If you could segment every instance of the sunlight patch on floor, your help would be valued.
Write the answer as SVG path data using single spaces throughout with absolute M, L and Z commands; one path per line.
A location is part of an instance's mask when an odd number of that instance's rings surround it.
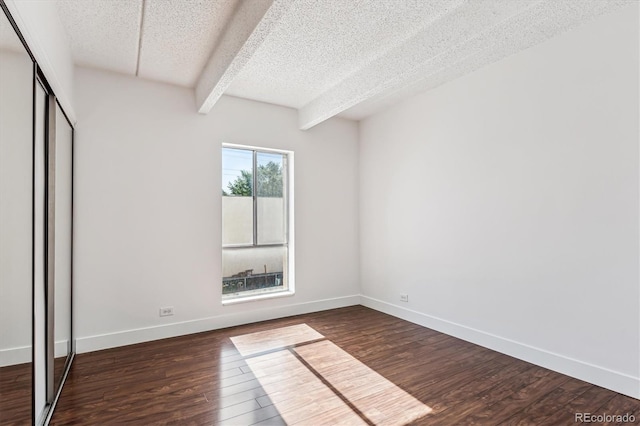
M 355 412 L 288 350 L 284 350 L 247 359 L 247 363 L 265 391 L 270 401 L 277 409 L 280 415 L 289 426 L 297 424 L 318 426 L 323 425 L 362 425 L 366 424 Z
M 430 413 L 433 410 L 328 340 L 316 341 L 325 337 L 305 324 L 275 329 L 230 338 L 242 356 L 251 356 L 244 361 L 267 394 L 259 400 L 261 406 L 272 404 L 286 423 L 290 425 L 364 425 L 368 421 L 377 425 L 406 425 Z
M 242 356 L 246 356 L 280 348 L 324 338 L 324 336 L 305 324 L 299 324 L 275 329 L 232 337 L 231 340 L 234 344 Z
M 430 413 L 433 410 L 346 352 L 330 341 L 323 341 L 298 347 L 293 350 L 303 359 L 347 400 L 368 419 L 377 425 L 403 425 L 416 420 Z

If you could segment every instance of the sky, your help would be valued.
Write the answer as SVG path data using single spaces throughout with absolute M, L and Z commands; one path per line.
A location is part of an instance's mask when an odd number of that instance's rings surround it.
M 228 184 L 234 181 L 241 174 L 241 170 L 252 171 L 252 151 L 243 149 L 223 148 L 222 151 L 222 189 L 226 191 L 228 188 Z M 258 156 L 257 160 L 259 165 L 268 163 L 269 161 L 273 161 L 282 164 L 282 154 L 272 153 L 258 152 Z
M 222 190 L 228 190 L 228 184 L 233 181 L 239 176 L 241 170 L 245 170 L 252 171 L 252 152 L 247 150 L 243 150 L 227 148 L 222 148 Z

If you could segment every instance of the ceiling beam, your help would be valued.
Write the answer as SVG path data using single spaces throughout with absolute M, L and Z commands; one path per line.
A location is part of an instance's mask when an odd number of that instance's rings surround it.
M 377 58 L 369 64 L 336 85 L 298 110 L 299 129 L 306 130 L 354 106 L 367 101 L 400 98 L 395 94 L 404 94 L 406 88 L 412 89 L 407 93 L 415 93 L 415 89 L 427 90 L 541 42 L 554 35 L 576 26 L 588 19 L 621 7 L 629 3 L 622 0 L 595 0 L 591 2 L 543 0 L 524 2 L 475 0 L 471 2 L 465 0 L 464 7 L 457 7 L 452 4 L 450 11 L 405 42 Z M 453 35 L 446 28 L 464 28 Z
M 239 4 L 229 23 L 221 40 L 212 53 L 195 87 L 195 91 L 198 113 L 207 114 L 268 36 L 276 27 L 281 18 L 295 0 L 256 0 L 246 1 L 240 0 Z
M 527 7 L 528 3 L 480 0 L 473 2 L 466 0 L 457 0 L 451 2 L 435 19 L 431 20 L 419 31 L 410 38 L 401 42 L 325 92 L 298 110 L 299 129 L 306 130 L 352 107 L 370 99 L 397 90 L 413 81 L 417 75 L 432 73 L 446 65 L 448 60 L 460 52 L 460 48 L 469 46 L 487 26 L 496 21 L 500 21 L 520 12 Z M 450 36 L 449 28 L 466 28 L 466 31 L 461 31 L 454 36 Z M 474 19 L 468 22 L 470 14 Z M 507 6 L 500 6 L 501 2 Z

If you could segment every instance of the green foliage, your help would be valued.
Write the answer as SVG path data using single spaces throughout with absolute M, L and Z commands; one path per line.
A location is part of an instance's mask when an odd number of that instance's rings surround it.
M 259 197 L 282 197 L 283 185 L 283 181 L 282 170 L 279 164 L 269 161 L 267 164 L 258 166 L 258 180 L 257 178 L 258 194 Z
M 258 166 L 257 183 L 259 197 L 283 197 L 283 179 L 281 165 L 271 161 L 266 164 Z M 223 195 L 244 196 L 252 196 L 253 177 L 251 172 L 246 170 L 242 170 L 240 175 L 232 182 L 228 183 L 228 192 L 223 190 Z
M 250 171 L 242 170 L 241 175 L 236 178 L 235 181 L 229 183 L 228 188 L 229 194 L 223 191 L 223 195 L 248 196 L 252 196 L 252 174 Z

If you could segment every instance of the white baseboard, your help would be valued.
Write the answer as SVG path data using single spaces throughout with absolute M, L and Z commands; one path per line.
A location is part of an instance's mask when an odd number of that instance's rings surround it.
M 77 338 L 76 343 L 76 353 L 82 353 L 213 330 L 261 321 L 361 304 L 367 307 L 496 351 L 611 390 L 640 400 L 640 378 L 635 377 L 558 354 L 425 314 L 366 296 L 353 295 L 344 297 L 248 311 L 152 327 L 128 330 L 120 332 Z M 0 350 L 0 360 L 4 358 Z
M 366 296 L 361 296 L 361 304 L 370 308 L 455 337 L 534 364 L 617 392 L 640 400 L 640 378 L 632 376 L 541 349 L 475 329 L 405 308 Z
M 69 353 L 69 342 L 70 341 L 66 340 L 55 341 L 54 352 L 54 357 L 56 358 L 60 357 L 65 356 Z
M 32 362 L 32 350 L 31 346 L 23 346 L 25 347 L 20 347 L 4 349 L 0 349 L 0 367 L 2 367 Z M 55 343 L 55 348 L 54 357 L 58 357 L 65 356 L 68 352 L 68 340 L 62 340 Z
M 317 301 L 294 304 L 279 307 L 249 310 L 238 313 L 224 315 L 183 322 L 151 327 L 128 330 L 113 333 L 76 338 L 76 353 L 83 353 L 133 344 L 207 331 L 267 320 L 356 305 L 360 305 L 360 295 L 348 296 Z
M 32 356 L 32 346 L 25 346 L 23 347 L 19 347 L 3 349 L 0 349 L 0 367 L 3 367 L 20 364 L 31 362 Z

